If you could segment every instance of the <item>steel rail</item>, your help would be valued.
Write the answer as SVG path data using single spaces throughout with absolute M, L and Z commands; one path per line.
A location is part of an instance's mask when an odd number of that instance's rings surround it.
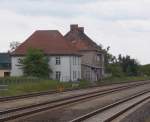
M 130 106 L 125 109 L 124 109 L 116 114 L 112 116 L 106 120 L 105 121 L 105 122 L 109 122 L 112 121 L 121 115 L 135 107 L 140 104 L 149 99 L 150 99 L 150 96 L 147 97 L 143 99 L 142 99 L 134 104 Z
M 33 105 L 26 106 L 17 108 L 15 108 L 3 111 L 0 112 L 0 121 L 4 121 L 18 118 L 19 117 L 20 117 L 31 114 L 43 111 L 54 108 L 69 104 L 77 102 L 81 102 L 79 101 L 95 97 L 102 95 L 106 95 L 111 93 L 125 89 L 128 89 L 134 87 L 140 86 L 145 84 L 149 84 L 147 83 L 136 83 L 138 84 L 134 84 L 127 86 L 118 87 L 116 88 L 103 91 L 98 91 L 85 94 L 78 95 L 76 96 L 68 97 L 60 99 L 55 100 L 53 101 L 49 101 Z M 16 111 L 16 115 L 15 113 Z
M 13 96 L 1 97 L 0 98 L 0 102 L 5 102 L 6 101 L 7 102 L 8 101 L 20 99 L 28 98 L 40 96 L 44 95 L 48 95 L 58 93 L 60 92 L 57 90 L 50 90 L 48 91 L 38 92 L 26 94 Z M 63 93 L 66 92 L 70 91 L 79 90 L 89 89 L 96 88 L 104 86 L 119 85 L 117 84 L 124 85 L 130 83 L 146 82 L 150 82 L 149 80 L 141 80 L 139 81 L 130 81 L 119 83 L 105 84 L 106 83 L 99 85 L 94 86 L 90 86 L 83 88 L 72 88 L 74 89 L 70 88 L 69 88 L 64 91 L 63 92 Z
M 126 98 L 113 103 L 98 109 L 94 111 L 84 115 L 76 118 L 70 121 L 71 122 L 81 122 L 86 121 L 86 120 L 99 114 L 104 112 L 105 111 L 117 106 L 124 103 L 129 101 L 133 99 L 141 96 L 145 94 L 150 92 L 150 90 L 146 90 L 140 93 L 135 94 Z M 110 117 L 107 117 L 109 118 L 104 121 L 105 122 L 109 122 L 113 120 L 122 114 L 130 109 L 131 109 L 137 105 L 148 99 L 150 99 L 150 96 L 147 97 L 137 102 L 131 106 L 130 106 L 116 114 Z

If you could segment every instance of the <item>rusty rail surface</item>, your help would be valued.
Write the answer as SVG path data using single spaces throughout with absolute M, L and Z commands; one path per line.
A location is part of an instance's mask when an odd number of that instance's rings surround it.
M 126 98 L 113 103 L 98 109 L 94 111 L 84 115 L 80 117 L 76 118 L 75 119 L 70 121 L 71 122 L 81 122 L 86 121 L 86 120 L 95 116 L 99 114 L 104 112 L 105 111 L 110 109 L 114 107 L 118 107 L 117 106 L 129 101 L 133 99 L 141 96 L 146 94 L 150 92 L 150 90 L 146 90 L 140 93 L 138 93 L 134 95 L 130 96 Z M 136 106 L 148 99 L 150 99 L 150 96 L 145 97 L 147 98 L 142 99 L 139 101 L 138 101 L 134 104 L 122 110 L 116 114 L 115 114 L 112 116 L 107 118 L 104 122 L 109 122 L 113 120 L 122 114 Z
M 32 105 L 10 109 L 4 111 L 0 111 L 0 121 L 6 121 L 18 118 L 19 117 L 25 116 L 28 115 L 39 112 L 52 109 L 53 108 L 59 107 L 65 105 L 72 104 L 70 103 L 81 102 L 79 101 L 84 100 L 96 97 L 98 96 L 110 94 L 114 92 L 126 89 L 132 88 L 143 85 L 148 84 L 150 83 L 148 82 L 146 83 L 138 83 L 129 85 L 121 86 L 116 88 L 112 88 L 107 90 L 103 90 L 102 92 L 102 90 L 89 93 L 79 94 L 81 95 L 76 95 L 71 97 L 67 97 L 51 101 L 44 102 Z

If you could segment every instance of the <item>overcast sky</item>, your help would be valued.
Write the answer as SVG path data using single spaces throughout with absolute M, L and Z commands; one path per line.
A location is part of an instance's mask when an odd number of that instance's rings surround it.
M 126 54 L 130 55 L 134 58 L 138 59 L 139 63 L 145 64 L 150 63 L 150 4 L 150 0 L 0 0 L 0 52 L 8 51 L 10 42 L 15 41 L 23 42 L 29 36 L 37 29 L 44 30 L 59 30 L 64 35 L 69 29 L 70 24 L 78 24 L 85 27 L 85 33 L 91 38 L 99 44 L 101 44 L 105 47 L 110 46 L 111 48 L 110 52 L 115 55 L 121 54 L 126 55 Z

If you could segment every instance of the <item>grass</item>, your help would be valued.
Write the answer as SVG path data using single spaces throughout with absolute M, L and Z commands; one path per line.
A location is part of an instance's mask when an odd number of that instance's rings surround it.
M 140 81 L 145 80 L 150 80 L 150 77 L 136 76 L 129 76 L 131 77 L 127 76 L 129 77 L 111 77 L 103 79 L 102 81 L 106 83 L 117 83 L 131 81 L 139 81 L 142 80 Z
M 85 87 L 93 85 L 94 84 L 88 81 L 82 80 L 81 81 L 77 83 L 67 82 L 61 82 L 61 83 L 57 81 L 52 80 L 48 80 L 36 79 L 36 81 L 28 81 L 28 79 L 25 80 L 25 77 L 23 82 L 19 81 L 20 82 L 12 82 L 8 84 L 8 90 L 2 91 L 1 89 L 0 93 L 0 97 L 7 96 L 19 95 L 24 94 L 36 92 L 51 90 L 56 90 L 58 86 L 63 86 L 64 88 L 64 89 L 81 88 L 85 88 Z M 98 85 L 106 84 L 117 83 L 129 81 L 145 80 L 149 80 L 150 78 L 150 77 L 123 77 L 119 78 L 113 77 L 109 77 L 111 78 L 106 78 L 101 81 L 94 83 Z M 21 80 L 20 77 L 19 80 Z M 10 77 L 9 79 L 11 79 Z
M 88 86 L 89 84 L 89 82 L 87 81 L 79 81 L 81 82 L 74 84 L 76 83 L 66 82 L 61 82 L 61 83 L 57 81 L 51 80 L 39 80 L 41 81 L 33 82 L 27 82 L 17 83 L 19 84 L 15 83 L 12 83 L 8 85 L 8 90 L 1 90 L 0 93 L 0 97 L 5 96 L 10 96 L 24 94 L 36 92 L 51 90 L 55 90 L 59 87 L 57 86 L 62 86 L 65 88 L 63 89 L 76 88 L 83 88 Z M 75 85 L 72 85 L 73 84 Z

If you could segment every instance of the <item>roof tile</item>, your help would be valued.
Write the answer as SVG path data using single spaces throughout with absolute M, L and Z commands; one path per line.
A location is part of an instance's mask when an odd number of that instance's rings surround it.
M 30 48 L 37 48 L 43 50 L 45 54 L 51 55 L 56 54 L 61 54 L 65 55 L 72 54 L 78 55 L 78 51 L 77 53 L 75 46 L 74 48 L 73 45 L 69 42 L 65 40 L 63 36 L 59 31 L 55 30 L 39 30 L 37 31 L 36 31 L 24 42 L 11 54 L 14 55 L 25 55 L 29 47 Z

